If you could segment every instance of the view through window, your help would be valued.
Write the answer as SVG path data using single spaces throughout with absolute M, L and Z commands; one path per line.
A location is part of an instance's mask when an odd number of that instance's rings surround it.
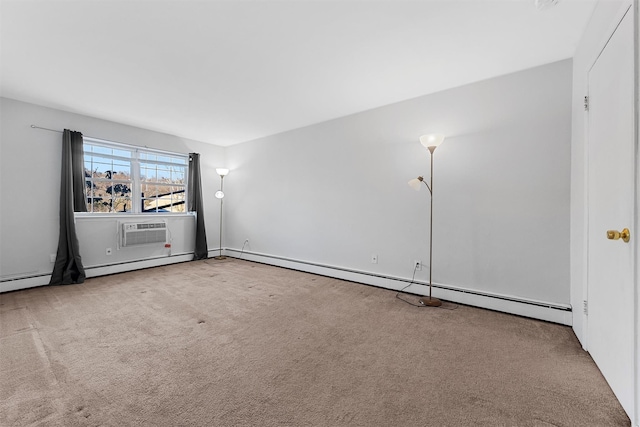
M 167 152 L 93 139 L 85 137 L 83 142 L 85 178 L 87 198 L 87 211 L 97 213 L 106 213 L 127 212 L 136 213 L 159 212 L 186 212 L 186 196 L 188 169 L 188 155 Z

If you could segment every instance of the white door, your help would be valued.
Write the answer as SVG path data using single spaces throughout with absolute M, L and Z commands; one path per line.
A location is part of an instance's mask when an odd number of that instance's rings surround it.
M 633 10 L 629 9 L 589 72 L 588 153 L 588 280 L 587 349 L 630 418 L 634 421 L 634 379 L 635 375 L 634 334 L 634 239 L 638 238 L 638 230 L 634 230 L 634 77 Z M 630 240 L 627 244 L 622 239 L 608 240 L 607 230 L 622 231 L 625 227 L 630 230 Z

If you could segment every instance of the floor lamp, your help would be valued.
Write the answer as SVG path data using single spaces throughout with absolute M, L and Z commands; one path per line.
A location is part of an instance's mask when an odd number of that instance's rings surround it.
M 422 176 L 416 178 L 409 181 L 408 183 L 414 190 L 419 191 L 421 188 L 421 183 L 424 183 L 430 192 L 430 213 L 429 252 L 429 296 L 421 298 L 419 302 L 426 306 L 437 307 L 442 305 L 442 302 L 438 299 L 432 297 L 432 269 L 433 233 L 433 159 L 435 150 L 444 140 L 444 135 L 437 134 L 421 135 L 420 140 L 421 144 L 429 150 L 430 154 L 430 182 L 428 185 Z
M 223 200 L 224 196 L 223 187 L 223 181 L 224 177 L 229 173 L 229 169 L 223 168 L 216 168 L 216 172 L 220 175 L 221 180 L 220 189 L 215 194 L 216 198 L 220 199 L 220 221 L 219 240 L 220 238 L 219 245 L 219 255 L 213 258 L 219 260 L 226 259 L 226 256 L 222 256 L 222 238 L 223 216 Z

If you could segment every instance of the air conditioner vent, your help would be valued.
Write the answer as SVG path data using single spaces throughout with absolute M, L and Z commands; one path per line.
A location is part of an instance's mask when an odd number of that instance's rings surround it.
M 122 247 L 126 247 L 151 244 L 163 244 L 167 243 L 167 234 L 168 230 L 166 222 L 152 222 L 148 223 L 122 223 L 122 237 L 121 241 Z

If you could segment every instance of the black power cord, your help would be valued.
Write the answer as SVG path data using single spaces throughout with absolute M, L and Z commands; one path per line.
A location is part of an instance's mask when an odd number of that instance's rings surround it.
M 246 245 L 249 241 L 250 240 L 246 239 L 243 244 L 239 258 L 243 258 L 242 257 L 244 250 L 244 249 Z
M 417 265 L 415 265 L 411 281 L 409 284 L 397 292 L 395 297 L 400 300 L 406 303 L 415 307 L 424 308 L 428 306 L 420 303 L 415 303 L 411 301 L 401 298 L 400 295 L 402 293 L 413 284 L 414 284 L 415 276 L 417 269 Z M 454 304 L 451 308 L 447 306 L 446 308 L 444 304 L 436 308 L 441 308 L 449 310 L 455 310 L 459 306 Z
M 402 293 L 413 284 L 414 284 L 415 276 L 417 269 L 417 263 L 414 267 L 414 269 L 411 281 L 409 284 L 397 292 L 395 297 L 400 300 L 410 305 L 417 307 L 426 307 L 425 305 L 421 304 L 417 304 L 411 301 L 401 298 L 400 295 Z

